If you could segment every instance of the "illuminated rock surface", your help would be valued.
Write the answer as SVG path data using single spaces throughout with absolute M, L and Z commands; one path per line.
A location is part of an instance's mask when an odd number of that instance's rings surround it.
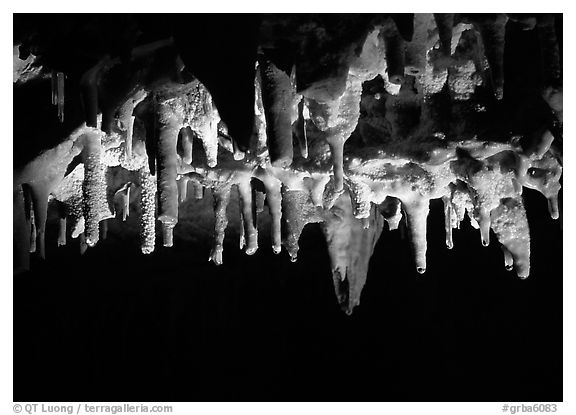
M 507 270 L 513 267 L 520 278 L 528 277 L 530 269 L 530 235 L 521 188 L 537 189 L 547 199 L 552 219 L 560 218 L 559 195 L 562 172 L 562 85 L 553 18 L 538 16 L 535 25 L 546 60 L 541 81 L 542 110 L 551 122 L 518 127 L 494 121 L 506 97 L 504 48 L 506 24 L 520 24 L 505 15 L 479 16 L 416 14 L 410 37 L 390 16 L 350 16 L 337 23 L 321 16 L 301 17 L 270 16 L 260 24 L 259 55 L 254 50 L 253 73 L 249 73 L 250 97 L 234 96 L 232 100 L 251 102 L 252 118 L 246 117 L 249 138 L 240 135 L 218 88 L 172 38 L 132 46 L 120 57 L 102 57 L 85 68 L 77 80 L 47 63 L 39 67 L 43 55 L 14 58 L 15 92 L 32 82 L 52 82 L 52 102 L 57 108 L 54 117 L 60 123 L 77 121 L 67 133 L 14 170 L 15 273 L 28 267 L 27 251 L 45 255 L 45 243 L 66 244 L 66 226 L 72 238 L 82 237 L 82 249 L 94 247 L 102 236 L 102 226 L 119 210 L 118 220 L 124 220 L 132 212 L 139 212 L 141 252 L 150 255 L 157 246 L 155 220 L 163 224 L 159 242 L 168 247 L 176 243 L 181 213 L 178 208 L 188 197 L 212 197 L 215 217 L 212 250 L 201 255 L 219 266 L 225 260 L 224 241 L 228 222 L 241 220 L 240 248 L 252 256 L 259 248 L 260 215 L 267 213 L 272 251 L 280 254 L 283 245 L 292 261 L 297 261 L 300 235 L 307 223 L 320 223 L 327 242 L 336 296 L 343 310 L 349 314 L 359 303 L 369 264 L 385 220 L 390 231 L 405 225 L 417 272 L 425 273 L 428 242 L 453 247 L 453 232 L 468 215 L 483 245 L 501 243 Z M 430 201 L 438 198 L 444 202 L 446 241 L 427 241 L 427 223 Z M 48 207 L 57 204 L 60 214 L 60 233 L 57 241 L 44 241 Z M 238 192 L 240 218 L 229 218 L 226 211 L 232 192 Z M 84 109 L 82 117 L 67 116 L 76 109 L 66 103 L 75 92 Z

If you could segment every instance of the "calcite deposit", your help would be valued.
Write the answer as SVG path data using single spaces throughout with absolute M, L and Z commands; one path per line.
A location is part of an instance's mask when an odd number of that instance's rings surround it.
M 558 219 L 561 210 L 558 201 L 562 171 L 562 82 L 554 16 L 419 14 L 401 20 L 397 15 L 347 15 L 339 19 L 321 15 L 263 16 L 258 24 L 248 77 L 252 96 L 230 98 L 235 102 L 252 102 L 253 118 L 231 119 L 222 92 L 202 65 L 210 66 L 210 58 L 198 55 L 193 61 L 177 35 L 145 43 L 127 43 L 122 55 L 104 54 L 85 67 L 77 79 L 59 68 L 57 62 L 32 55 L 14 58 L 15 91 L 30 82 L 50 82 L 58 122 L 68 122 L 70 83 L 84 110 L 71 132 L 14 170 L 14 245 L 18 252 L 14 270 L 20 272 L 28 267 L 28 251 L 44 256 L 46 243 L 66 244 L 69 238 L 81 237 L 89 249 L 98 244 L 105 221 L 122 220 L 139 211 L 141 253 L 152 254 L 159 245 L 172 246 L 179 231 L 179 205 L 191 196 L 202 199 L 207 188 L 213 200 L 215 222 L 212 249 L 203 255 L 216 266 L 225 261 L 224 242 L 228 225 L 227 206 L 232 192 L 238 192 L 242 227 L 240 246 L 248 256 L 269 248 L 279 255 L 283 247 L 293 262 L 297 260 L 300 234 L 308 223 L 320 223 L 327 242 L 336 296 L 343 310 L 349 313 L 359 304 L 371 257 L 381 232 L 406 227 L 413 253 L 415 271 L 423 275 L 427 268 L 427 243 L 445 243 L 450 250 L 454 244 L 452 233 L 466 219 L 479 231 L 479 244 L 501 243 L 505 267 L 524 279 L 530 274 L 530 235 L 522 193 L 524 187 L 538 190 L 548 201 L 551 218 Z M 508 25 L 528 25 L 522 29 L 538 31 L 542 75 L 538 84 L 546 116 L 553 123 L 521 128 L 491 124 L 490 117 L 507 98 L 505 67 L 506 29 Z M 446 241 L 427 240 L 428 209 L 432 199 L 444 201 Z M 59 210 L 60 229 L 58 241 L 45 241 L 47 211 L 52 204 Z M 258 214 L 270 215 L 271 247 L 260 247 Z M 16 54 L 36 38 L 24 38 L 13 50 Z M 128 176 L 111 173 L 115 168 L 127 172 Z

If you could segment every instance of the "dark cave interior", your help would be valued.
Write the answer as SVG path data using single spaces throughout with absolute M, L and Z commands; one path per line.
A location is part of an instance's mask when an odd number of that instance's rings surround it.
M 29 268 L 14 275 L 14 401 L 562 401 L 562 191 L 559 195 L 560 220 L 551 219 L 546 198 L 531 188 L 522 192 L 530 231 L 530 276 L 523 280 L 505 269 L 497 240 L 484 248 L 468 217 L 454 234 L 454 249 L 446 249 L 442 201 L 431 199 L 427 225 L 427 273 L 417 274 L 405 227 L 390 232 L 386 223 L 371 256 L 360 303 L 350 316 L 343 312 L 334 293 L 330 258 L 321 223 L 309 223 L 302 232 L 297 263 L 284 252 L 276 256 L 269 248 L 272 236 L 260 230 L 258 253 L 248 256 L 237 248 L 242 226 L 236 193 L 227 208 L 230 223 L 224 242 L 225 262 L 219 266 L 207 261 L 214 224 L 211 189 L 200 200 L 189 198 L 181 204 L 172 247 L 158 245 L 150 256 L 140 252 L 138 207 L 125 221 L 107 219 L 107 237 L 79 256 L 79 238 L 57 247 L 58 209 L 48 205 L 45 259 L 31 253 Z M 281 71 L 297 67 L 298 89 L 318 96 L 321 84 L 338 78 L 342 45 L 357 45 L 381 15 L 171 15 L 149 14 L 119 15 L 34 15 L 14 14 L 14 42 L 25 59 L 27 52 L 38 56 L 43 67 L 66 74 L 66 112 L 62 123 L 49 99 L 51 84 L 48 77 L 14 85 L 14 174 L 48 149 L 56 147 L 87 119 L 81 77 L 106 54 L 128 62 L 129 71 L 111 81 L 110 89 L 120 88 L 131 72 L 129 53 L 136 47 L 170 37 L 188 70 L 206 86 L 238 149 L 249 149 L 254 121 L 254 61 L 262 48 Z M 495 100 L 489 87 L 479 87 L 474 96 L 489 109 L 462 129 L 454 128 L 456 102 L 447 85 L 433 97 L 450 142 L 458 133 L 484 137 L 527 135 L 544 127 L 553 133 L 555 155 L 562 152 L 562 125 L 541 95 L 542 85 L 562 86 L 547 78 L 538 29 L 526 30 L 527 16 L 506 23 L 503 78 L 504 100 Z M 315 46 L 313 40 L 293 41 L 281 30 L 273 35 L 262 29 L 270 19 L 286 30 L 314 23 L 325 28 L 327 41 Z M 562 66 L 562 14 L 545 17 L 554 23 Z M 414 17 L 397 15 L 392 18 L 399 32 L 409 32 Z M 352 148 L 362 138 L 357 128 L 344 150 Z M 262 229 L 269 229 L 272 220 L 266 210 L 260 218 Z M 362 105 L 366 94 L 378 80 L 364 82 Z M 156 221 L 156 235 L 162 235 L 161 223 Z M 365 115 L 361 105 L 360 124 Z

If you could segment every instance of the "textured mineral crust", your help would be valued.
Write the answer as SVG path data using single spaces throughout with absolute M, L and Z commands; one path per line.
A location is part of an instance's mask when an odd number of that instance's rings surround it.
M 168 248 L 177 242 L 181 204 L 188 198 L 212 197 L 215 217 L 213 247 L 204 256 L 216 265 L 223 264 L 225 232 L 229 222 L 227 208 L 232 192 L 239 192 L 241 229 L 240 246 L 250 256 L 258 250 L 259 215 L 268 212 L 273 253 L 280 254 L 283 246 L 293 262 L 297 260 L 300 234 L 308 223 L 320 223 L 327 243 L 336 295 L 343 310 L 349 314 L 359 304 L 372 253 L 384 228 L 406 230 L 418 274 L 427 269 L 427 221 L 431 199 L 443 200 L 447 248 L 453 248 L 453 232 L 466 219 L 479 231 L 481 244 L 501 243 L 505 266 L 525 279 L 530 273 L 530 234 L 522 194 L 523 187 L 539 190 L 548 201 L 551 218 L 558 219 L 562 169 L 562 76 L 554 16 L 419 14 L 403 19 L 396 15 L 328 15 L 264 16 L 234 41 L 243 46 L 231 52 L 237 60 L 224 69 L 221 56 L 203 56 L 204 46 L 195 54 L 178 29 L 169 37 L 144 42 L 129 36 L 119 37 L 120 48 L 96 52 L 71 69 L 35 36 L 21 36 L 14 48 L 14 86 L 16 96 L 33 83 L 51 83 L 55 122 L 63 123 L 68 130 L 15 168 L 13 181 L 15 273 L 29 267 L 28 251 L 45 256 L 45 229 L 50 205 L 58 209 L 59 230 L 57 245 L 66 245 L 67 235 L 84 240 L 81 250 L 97 245 L 108 220 L 125 220 L 131 214 L 138 213 L 142 254 L 151 254 L 157 245 L 156 220 L 162 225 L 159 242 Z M 519 29 L 537 31 L 541 76 L 534 83 L 542 122 L 503 122 L 500 112 L 509 98 L 505 75 L 507 31 Z

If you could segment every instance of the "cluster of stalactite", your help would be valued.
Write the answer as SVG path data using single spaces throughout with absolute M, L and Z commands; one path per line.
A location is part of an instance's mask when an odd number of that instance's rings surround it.
M 530 273 L 530 236 L 522 195 L 523 186 L 538 190 L 548 199 L 551 218 L 559 218 L 558 195 L 562 170 L 558 155 L 550 149 L 555 137 L 547 129 L 525 137 L 503 137 L 498 141 L 478 139 L 445 140 L 442 130 L 434 130 L 433 116 L 427 108 L 436 93 L 447 87 L 455 100 L 470 100 L 478 86 L 487 85 L 500 100 L 503 93 L 503 48 L 506 14 L 458 20 L 451 14 L 416 15 L 411 41 L 406 40 L 401 26 L 391 18 L 371 29 L 339 78 L 301 91 L 296 68 L 281 70 L 263 48 L 255 64 L 255 126 L 248 148 L 241 149 L 228 131 L 206 86 L 189 74 L 175 55 L 169 71 L 148 78 L 140 76 L 123 92 L 107 90 L 107 77 L 121 62 L 106 58 L 85 74 L 82 81 L 87 121 L 58 146 L 40 155 L 15 176 L 15 225 L 22 224 L 20 237 L 16 243 L 24 267 L 28 251 L 46 255 L 44 238 L 49 200 L 58 206 L 61 221 L 58 245 L 66 244 L 67 227 L 73 238 L 82 237 L 81 250 L 96 245 L 106 228 L 101 225 L 114 216 L 125 221 L 134 202 L 140 205 L 141 252 L 150 255 L 159 241 L 168 248 L 174 244 L 173 231 L 178 229 L 179 205 L 186 200 L 191 186 L 195 197 L 204 198 L 204 189 L 209 189 L 214 202 L 214 237 L 211 251 L 205 255 L 217 265 L 222 264 L 225 233 L 228 222 L 226 210 L 232 191 L 238 191 L 242 228 L 240 246 L 249 256 L 259 250 L 257 216 L 267 209 L 271 219 L 272 252 L 279 254 L 284 246 L 293 262 L 297 260 L 299 238 L 306 223 L 320 223 L 327 241 L 336 293 L 342 308 L 349 313 L 358 305 L 375 245 L 387 221 L 390 231 L 398 228 L 403 218 L 413 249 L 416 272 L 426 271 L 426 226 L 430 200 L 441 199 L 444 203 L 447 248 L 453 248 L 452 232 L 467 217 L 480 232 L 481 244 L 489 245 L 491 229 L 502 246 L 505 266 L 524 278 Z M 401 110 L 394 111 L 394 99 L 405 99 L 402 92 L 407 84 L 415 88 L 423 109 L 420 135 L 404 136 Z M 392 127 L 392 137 L 402 137 L 384 145 L 347 142 L 355 130 L 366 136 L 384 134 L 379 116 L 369 116 L 359 122 L 361 107 L 372 109 L 385 93 L 388 112 L 383 117 Z M 64 118 L 64 74 L 54 72 L 52 103 L 58 106 L 58 118 Z M 133 51 L 133 60 L 153 56 L 170 42 Z M 367 96 L 362 84 L 377 78 L 383 90 Z M 128 181 L 114 180 L 111 172 L 117 167 L 134 173 Z M 561 116 L 557 85 L 547 90 L 557 113 Z M 544 29 L 542 45 L 552 55 L 551 45 L 558 45 Z M 557 56 L 552 56 L 547 73 L 557 78 Z M 529 26 L 547 23 L 511 16 Z M 156 219 L 161 223 L 160 236 L 155 233 Z

